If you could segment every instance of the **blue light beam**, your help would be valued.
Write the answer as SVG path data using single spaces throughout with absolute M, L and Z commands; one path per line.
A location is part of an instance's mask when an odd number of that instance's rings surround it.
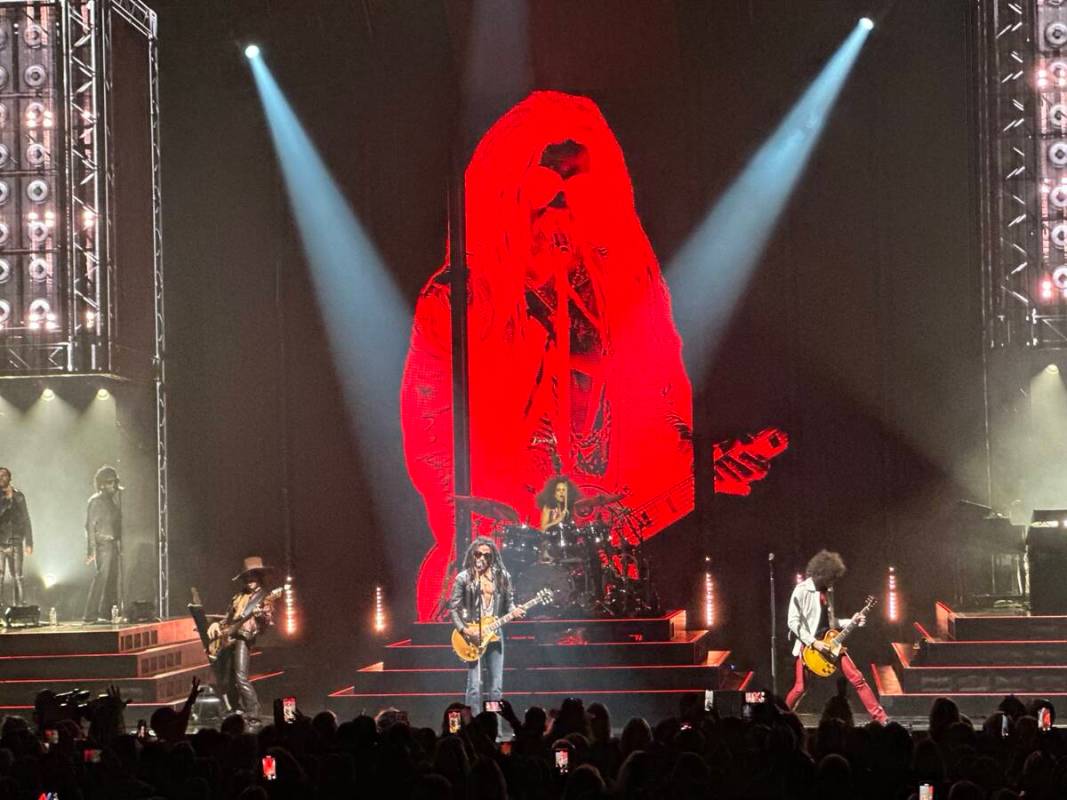
M 861 20 L 782 121 L 733 182 L 671 262 L 667 272 L 675 317 L 685 345 L 686 362 L 695 385 L 700 385 L 733 310 L 759 260 L 825 126 L 828 117 L 871 28 Z
M 249 61 L 260 97 L 324 321 L 337 374 L 342 385 L 348 416 L 371 476 L 378 482 L 382 496 L 389 494 L 381 487 L 399 485 L 404 479 L 398 405 L 399 390 L 411 320 L 410 313 L 377 252 L 272 75 L 262 56 Z

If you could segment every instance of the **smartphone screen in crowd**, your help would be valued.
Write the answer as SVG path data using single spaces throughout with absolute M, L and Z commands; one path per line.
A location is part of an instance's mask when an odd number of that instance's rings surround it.
M 1043 707 L 1038 710 L 1038 717 L 1039 729 L 1042 731 L 1046 731 L 1050 730 L 1052 726 L 1050 709 L 1046 707 Z
M 556 769 L 559 774 L 566 774 L 569 770 L 569 751 L 565 748 L 558 748 L 554 750 L 554 762 Z
M 934 800 L 934 788 L 932 784 L 924 783 L 919 786 L 919 800 Z
M 58 729 L 46 729 L 44 732 L 44 741 L 50 745 L 56 745 L 59 741 Z
M 145 741 L 148 737 L 148 727 L 147 723 L 143 718 L 137 722 L 137 730 L 136 735 L 139 740 Z
M 101 750 L 97 749 L 90 749 L 92 748 L 83 750 L 83 759 L 84 763 L 91 763 L 96 764 L 101 762 Z
M 484 704 L 484 711 L 488 712 L 499 713 L 501 712 L 501 702 L 498 700 L 485 700 L 483 706 Z
M 282 702 L 283 720 L 286 724 L 293 724 L 296 720 L 296 711 L 297 709 L 295 696 L 284 697 Z
M 448 729 L 451 734 L 455 734 L 459 732 L 461 728 L 461 712 L 458 710 L 453 710 L 448 712 Z
M 704 711 L 712 711 L 714 707 L 714 690 L 705 690 L 704 695 Z
M 1004 739 L 1009 736 L 1009 718 L 1006 714 L 1002 714 L 1001 721 L 1001 735 Z
M 510 755 L 512 743 L 511 740 L 506 740 L 501 742 L 499 746 L 501 754 L 506 755 Z
M 265 755 L 262 759 L 262 774 L 264 779 L 268 781 L 272 781 L 276 779 L 277 776 L 275 758 L 271 755 Z

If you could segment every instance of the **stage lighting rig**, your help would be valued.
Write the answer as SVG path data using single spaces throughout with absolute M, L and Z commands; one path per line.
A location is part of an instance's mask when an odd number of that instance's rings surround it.
M 244 48 L 244 54 L 249 60 L 259 57 L 260 53 L 260 49 L 258 45 L 254 44 L 250 44 Z

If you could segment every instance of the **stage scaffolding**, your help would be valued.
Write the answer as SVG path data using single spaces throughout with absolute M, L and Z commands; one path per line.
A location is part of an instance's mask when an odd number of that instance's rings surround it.
M 157 21 L 155 12 L 137 0 L 0 0 L 0 278 L 6 266 L 8 278 L 0 281 L 0 378 L 11 380 L 85 379 L 143 386 L 154 399 L 156 482 L 157 603 L 161 617 L 169 614 L 167 416 L 164 286 L 161 211 L 160 135 Z

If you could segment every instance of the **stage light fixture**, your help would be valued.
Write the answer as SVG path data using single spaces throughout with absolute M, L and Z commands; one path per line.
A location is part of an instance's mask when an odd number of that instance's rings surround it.
M 27 199 L 36 204 L 44 203 L 49 198 L 50 190 L 47 181 L 40 179 L 34 179 L 27 184 L 26 189 L 26 193 Z
M 888 620 L 894 623 L 899 621 L 900 611 L 897 584 L 897 578 L 894 566 L 890 566 L 888 570 L 886 611 Z
M 38 283 L 46 281 L 51 275 L 51 268 L 49 263 L 44 259 L 40 257 L 33 257 L 28 266 L 28 272 L 31 280 Z
M 29 627 L 36 627 L 40 625 L 40 611 L 38 606 L 34 605 L 27 606 L 16 606 L 8 607 L 4 613 L 4 621 L 9 629 Z
M 1049 124 L 1053 127 L 1061 129 L 1067 127 L 1067 105 L 1060 103 L 1056 103 L 1050 107 L 1048 114 Z
M 1061 265 L 1054 270 L 1052 274 L 1052 281 L 1056 288 L 1063 290 L 1067 289 L 1067 265 Z
M 1054 49 L 1058 49 L 1067 45 L 1067 24 L 1060 21 L 1055 21 L 1046 26 L 1044 30 L 1044 37 L 1047 44 Z
M 0 299 L 0 326 L 6 325 L 7 321 L 10 319 L 11 309 L 10 303 L 6 300 Z
M 47 81 L 48 73 L 44 66 L 35 64 L 26 68 L 23 73 L 23 78 L 26 85 L 32 89 L 38 89 L 43 87 Z
M 54 400 L 55 396 L 55 391 L 50 388 L 45 388 L 42 392 L 41 396 L 43 400 L 48 401 Z
M 106 400 L 111 396 L 109 390 L 106 388 L 100 388 L 97 393 L 97 398 L 102 400 Z
M 44 145 L 40 143 L 31 143 L 26 150 L 26 159 L 31 165 L 39 167 L 44 165 L 47 159 L 48 152 Z M 6 161 L 6 152 L 4 159 Z
M 33 22 L 29 22 L 24 29 L 24 40 L 27 46 L 32 49 L 40 48 L 44 44 L 45 38 L 45 31 L 41 26 Z
M 1057 209 L 1067 209 L 1067 186 L 1063 185 L 1058 185 L 1050 191 L 1046 188 L 1046 191 L 1048 191 L 1050 203 Z
M 716 619 L 715 592 L 714 582 L 710 567 L 711 563 L 710 556 L 705 556 L 705 562 L 704 585 L 703 589 L 704 623 L 706 628 L 710 629 L 714 627 Z
M 291 637 L 296 635 L 298 631 L 298 624 L 296 607 L 295 592 L 291 576 L 287 576 L 285 581 L 283 594 L 284 604 L 284 629 L 285 635 Z
M 246 57 L 251 60 L 259 57 L 260 53 L 260 49 L 258 45 L 254 44 L 250 44 L 245 48 L 244 53 Z
M 1047 152 L 1048 159 L 1054 166 L 1059 167 L 1067 166 L 1067 141 L 1061 140 L 1055 140 L 1048 145 Z
M 375 601 L 374 630 L 378 633 L 383 633 L 386 629 L 386 622 L 384 604 L 384 593 L 381 585 L 375 585 Z
M 1054 296 L 1054 288 L 1051 280 L 1046 278 L 1040 283 L 1040 296 L 1042 301 L 1051 301 Z
M 874 22 L 871 18 L 867 17 L 860 18 L 859 25 L 868 31 L 874 29 Z
M 1067 224 L 1063 223 L 1059 223 L 1053 227 L 1050 233 L 1050 240 L 1053 245 L 1060 249 L 1067 249 Z
M 46 573 L 42 576 L 43 586 L 45 589 L 49 589 L 58 583 L 58 577 L 53 573 Z
M 1050 374 L 1059 374 L 1059 369 L 1057 365 L 1052 363 L 1046 366 L 1045 371 Z

